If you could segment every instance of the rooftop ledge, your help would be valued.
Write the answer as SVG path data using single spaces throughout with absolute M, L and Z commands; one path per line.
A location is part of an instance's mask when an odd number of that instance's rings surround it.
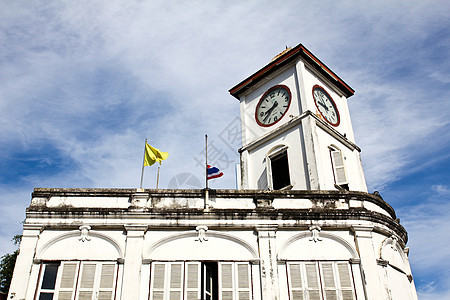
M 145 220 L 161 221 L 163 223 L 169 219 L 178 220 L 232 220 L 237 219 L 254 220 L 278 220 L 282 222 L 289 220 L 336 220 L 371 221 L 388 227 L 395 231 L 406 241 L 407 237 L 405 229 L 400 225 L 393 208 L 380 197 L 378 193 L 372 194 L 356 191 L 345 191 L 329 190 L 325 191 L 293 190 L 259 190 L 209 189 L 207 198 L 205 189 L 126 189 L 100 188 L 37 188 L 33 191 L 31 204 L 27 210 L 27 218 L 31 222 L 41 219 L 55 218 L 55 220 L 70 218 L 81 219 L 85 218 Z
M 40 206 L 55 207 L 59 205 L 71 205 L 75 207 L 106 207 L 127 208 L 131 206 L 136 206 L 158 208 L 202 208 L 205 197 L 205 189 L 130 189 L 96 188 L 35 188 L 33 193 L 31 206 Z M 208 189 L 208 205 L 215 208 L 231 209 L 274 208 L 282 209 L 297 208 L 310 208 L 304 202 L 310 203 L 315 208 L 319 202 L 325 208 L 367 207 L 370 211 L 377 207 L 396 220 L 395 210 L 377 194 L 370 194 L 365 192 L 328 190 L 324 191 L 316 190 L 312 191 L 306 190 L 246 190 L 224 189 Z M 335 202 L 346 203 L 347 207 L 338 204 L 328 205 Z M 364 207 L 363 202 L 368 204 Z

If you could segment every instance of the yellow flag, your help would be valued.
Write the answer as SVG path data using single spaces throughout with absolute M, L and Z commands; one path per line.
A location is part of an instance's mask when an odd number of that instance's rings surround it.
M 161 165 L 161 161 L 167 159 L 169 155 L 169 153 L 167 152 L 163 152 L 151 146 L 147 143 L 146 144 L 145 155 L 144 162 L 144 166 L 150 166 L 154 164 L 155 162 L 159 162 Z

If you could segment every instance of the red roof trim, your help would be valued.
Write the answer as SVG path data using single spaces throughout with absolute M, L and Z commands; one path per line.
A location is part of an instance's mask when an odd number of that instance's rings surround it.
M 289 62 L 290 58 L 299 55 L 304 57 L 310 60 L 319 66 L 325 74 L 324 75 L 333 79 L 338 82 L 341 89 L 343 89 L 348 98 L 354 94 L 354 90 L 342 80 L 330 69 L 324 64 L 307 49 L 301 44 L 300 44 L 294 48 L 270 63 L 240 83 L 229 90 L 230 94 L 237 98 L 240 91 L 247 86 L 251 85 L 251 83 L 259 80 L 263 75 L 268 73 L 279 67 L 281 65 Z

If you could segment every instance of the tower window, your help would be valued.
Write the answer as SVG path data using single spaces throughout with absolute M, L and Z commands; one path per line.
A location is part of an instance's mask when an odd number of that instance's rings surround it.
M 344 159 L 342 152 L 338 149 L 334 147 L 330 147 L 330 154 L 332 165 L 332 170 L 333 172 L 335 185 L 347 190 L 349 189 L 347 176 L 345 168 Z
M 288 187 L 291 183 L 290 181 L 289 168 L 287 152 L 287 148 L 269 157 L 270 161 L 271 172 L 272 186 L 273 189 L 276 190 L 282 189 Z

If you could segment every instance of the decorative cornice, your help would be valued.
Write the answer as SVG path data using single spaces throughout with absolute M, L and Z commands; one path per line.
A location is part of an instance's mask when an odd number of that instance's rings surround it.
M 124 227 L 127 232 L 127 238 L 143 238 L 148 228 L 148 226 L 146 225 L 125 225 Z
M 349 260 L 350 264 L 361 264 L 361 259 L 359 258 L 350 258 Z
M 275 238 L 276 236 L 276 232 L 278 228 L 278 225 L 257 225 L 259 226 L 255 227 L 256 233 L 257 231 L 258 238 Z
M 324 76 L 332 83 L 341 90 L 343 94 L 349 97 L 354 94 L 354 90 L 340 78 L 305 47 L 301 43 L 291 50 L 286 52 L 241 82 L 229 90 L 230 94 L 239 99 L 240 95 L 265 78 L 269 75 L 285 67 L 301 58 L 319 73 Z
M 355 236 L 355 237 L 366 238 L 372 238 L 372 232 L 374 228 L 374 226 L 360 225 L 354 225 L 350 227 L 352 228 L 351 229 Z
M 385 267 L 389 265 L 389 261 L 381 259 L 378 259 L 376 260 L 378 265 Z
M 317 190 L 276 190 L 272 191 L 264 190 L 237 190 L 233 189 L 216 190 L 212 189 L 208 192 L 210 197 L 219 198 L 243 198 L 258 199 L 267 198 L 310 199 L 319 200 L 323 199 L 332 200 L 352 200 L 370 202 L 379 206 L 391 215 L 392 219 L 396 219 L 395 210 L 379 196 L 372 194 L 357 191 Z M 50 189 L 38 188 L 33 193 L 33 197 L 38 196 L 42 193 L 48 194 L 49 197 L 110 197 L 114 198 L 123 197 L 131 199 L 136 191 L 135 189 L 72 189 L 68 188 L 54 189 Z M 146 191 L 152 199 L 163 198 L 181 198 L 185 199 L 194 198 L 204 198 L 204 190 L 200 189 L 196 190 L 190 189 L 160 189 L 156 190 L 148 189 Z M 127 208 L 100 208 L 91 207 L 87 208 L 67 207 L 57 207 L 37 206 L 31 205 L 27 208 L 27 212 L 36 211 L 48 211 L 64 213 L 78 212 L 82 212 L 86 210 L 91 210 L 101 214 L 109 214 L 112 212 L 125 212 L 130 210 Z M 183 208 L 176 209 L 164 208 L 144 208 L 144 212 L 155 211 L 163 211 L 167 212 L 174 211 L 181 213 L 185 212 L 195 214 L 195 212 L 203 212 L 203 209 L 199 210 L 194 208 L 189 209 Z M 139 214 L 139 211 L 134 212 Z

